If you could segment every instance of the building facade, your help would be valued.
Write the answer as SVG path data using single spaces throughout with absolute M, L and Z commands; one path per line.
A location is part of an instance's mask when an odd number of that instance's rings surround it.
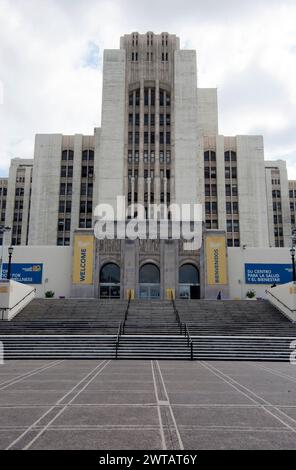
M 123 297 L 128 291 L 140 297 L 165 297 L 170 289 L 180 296 L 214 297 L 222 290 L 228 295 L 227 273 L 221 276 L 220 282 L 212 283 L 207 269 L 211 251 L 207 249 L 207 239 L 214 236 L 224 240 L 225 247 L 281 247 L 290 245 L 291 224 L 295 223 L 295 186 L 288 182 L 286 166 L 284 161 L 264 162 L 264 145 L 262 136 L 223 136 L 219 135 L 217 89 L 198 88 L 196 51 L 180 49 L 180 42 L 176 35 L 147 33 L 132 33 L 121 38 L 119 50 L 105 50 L 104 57 L 101 128 L 96 128 L 91 136 L 78 135 L 68 136 L 58 134 L 36 135 L 34 161 L 13 161 L 7 187 L 5 224 L 13 227 L 11 243 L 38 246 L 75 246 L 75 237 L 92 236 L 95 221 L 94 210 L 100 204 L 108 204 L 116 209 L 118 196 L 122 196 L 131 207 L 126 219 L 139 215 L 137 205 L 142 204 L 146 218 L 151 217 L 152 204 L 168 207 L 172 204 L 201 204 L 203 208 L 203 247 L 191 252 L 184 249 L 183 240 L 94 240 L 93 251 L 92 283 L 73 283 L 73 295 L 92 295 L 106 297 Z

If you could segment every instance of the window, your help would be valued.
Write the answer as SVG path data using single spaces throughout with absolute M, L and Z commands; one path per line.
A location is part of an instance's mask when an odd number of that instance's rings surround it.
M 226 196 L 231 196 L 231 186 L 232 185 L 228 184 L 226 185 L 225 186 L 225 192 Z
M 238 194 L 238 188 L 236 184 L 233 184 L 232 187 L 232 194 L 233 196 L 237 196 Z
M 132 125 L 133 123 L 133 114 L 129 114 L 129 124 Z
M 209 167 L 205 167 L 204 170 L 205 179 L 209 179 L 210 177 L 210 169 Z
M 238 202 L 233 202 L 232 206 L 233 208 L 233 212 L 234 214 L 238 214 Z
M 166 158 L 166 162 L 169 164 L 171 161 L 171 156 L 170 151 L 167 151 Z
M 60 201 L 59 206 L 59 213 L 64 213 L 65 209 L 65 201 Z
M 81 195 L 86 195 L 87 193 L 87 187 L 86 183 L 82 183 L 81 186 Z
M 153 131 L 151 134 L 151 138 L 150 142 L 151 144 L 155 144 L 155 135 Z
M 70 213 L 71 211 L 72 206 L 72 202 L 70 201 L 66 201 L 66 213 Z
M 65 231 L 70 231 L 71 229 L 71 219 L 65 219 Z
M 230 160 L 230 151 L 226 151 L 224 155 L 225 162 L 229 162 Z
M 230 167 L 225 167 L 225 177 L 226 179 L 230 179 Z
M 232 212 L 232 207 L 231 202 L 226 202 L 226 212 L 227 214 L 231 214 Z
M 151 126 L 154 126 L 155 124 L 155 114 L 151 114 L 150 118 L 150 122 Z
M 148 132 L 144 132 L 144 143 L 146 144 L 150 143 L 149 142 Z
M 144 105 L 147 106 L 149 105 L 149 93 L 148 89 L 145 89 L 144 92 Z
M 168 146 L 171 142 L 171 136 L 170 132 L 167 132 L 166 135 L 166 144 L 168 144 Z
M 148 126 L 149 122 L 149 115 L 148 114 L 144 114 L 144 125 L 147 126 Z
M 233 231 L 235 232 L 239 232 L 239 222 L 238 220 L 234 220 L 233 223 Z
M 160 106 L 164 106 L 164 92 L 162 91 L 160 91 Z
M 232 232 L 232 220 L 227 220 L 227 232 Z
M 164 154 L 162 150 L 160 153 L 160 158 L 159 156 L 160 163 L 164 163 Z
M 66 186 L 65 183 L 61 183 L 60 188 L 60 195 L 65 195 L 66 190 Z
M 211 178 L 216 179 L 216 169 L 215 167 L 211 167 L 210 170 L 210 174 Z
M 210 196 L 210 186 L 211 185 L 207 184 L 205 186 L 205 194 L 206 196 Z

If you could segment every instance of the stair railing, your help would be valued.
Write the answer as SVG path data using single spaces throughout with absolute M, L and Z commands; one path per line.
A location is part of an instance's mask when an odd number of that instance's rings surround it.
M 174 311 L 176 318 L 176 320 L 180 328 L 180 333 L 182 336 L 183 332 L 183 323 L 181 321 L 178 309 L 177 308 L 175 302 L 175 301 L 172 297 L 172 303 Z
M 127 307 L 125 311 L 124 319 L 122 327 L 122 334 L 124 334 L 125 330 L 126 320 L 127 322 L 129 311 L 131 299 L 131 295 L 129 292 L 129 295 Z
M 123 332 L 123 322 L 120 322 L 118 329 L 116 340 L 115 347 L 115 358 L 117 361 L 118 357 L 118 353 L 120 338 Z
M 194 346 L 187 323 L 184 323 L 185 333 L 185 337 L 187 340 L 187 346 L 190 347 L 190 356 L 191 360 L 194 360 Z

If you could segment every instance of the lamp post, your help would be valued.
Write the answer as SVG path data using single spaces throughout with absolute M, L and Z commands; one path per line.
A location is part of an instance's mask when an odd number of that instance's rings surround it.
M 0 225 L 0 235 L 4 236 L 2 238 L 1 256 L 0 267 L 0 280 L 2 279 L 3 265 L 4 248 L 5 242 L 5 233 L 11 231 L 11 227 L 6 226 L 2 225 Z
M 291 236 L 292 244 L 290 251 L 292 260 L 292 267 L 293 279 L 293 283 L 296 284 L 296 276 L 295 259 L 295 254 L 296 234 L 296 230 L 295 228 L 292 232 L 292 238 Z
M 8 263 L 7 280 L 10 280 L 11 278 L 11 262 L 13 251 L 14 250 L 12 246 L 11 245 L 8 249 L 9 259 Z

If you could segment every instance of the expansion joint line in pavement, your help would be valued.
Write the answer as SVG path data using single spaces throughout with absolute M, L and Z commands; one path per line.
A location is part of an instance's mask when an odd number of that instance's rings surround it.
M 233 388 L 266 411 L 269 414 L 287 428 L 294 433 L 296 433 L 296 420 L 289 416 L 275 405 L 270 402 L 257 394 L 250 389 L 217 368 L 210 364 L 204 361 L 201 361 L 200 364 Z
M 169 398 L 165 384 L 160 367 L 158 361 L 151 361 L 155 392 L 157 402 L 163 447 L 164 449 L 175 450 L 184 450 L 184 447 L 176 421 L 172 407 Z
M 42 372 L 46 370 L 56 366 L 65 361 L 61 360 L 58 360 L 32 370 L 26 373 L 20 375 L 4 382 L 0 383 L 0 391 L 1 391 L 10 386 L 20 382 L 24 380 Z
M 111 361 L 102 361 L 94 368 L 70 390 L 64 395 L 39 418 L 31 425 L 16 439 L 8 446 L 6 450 L 19 449 L 28 450 L 36 441 L 66 409 L 90 384 L 109 364 Z M 46 423 L 42 424 L 42 429 L 35 435 L 34 429 L 37 425 L 38 427 L 43 419 Z M 56 406 L 59 409 L 55 412 Z

